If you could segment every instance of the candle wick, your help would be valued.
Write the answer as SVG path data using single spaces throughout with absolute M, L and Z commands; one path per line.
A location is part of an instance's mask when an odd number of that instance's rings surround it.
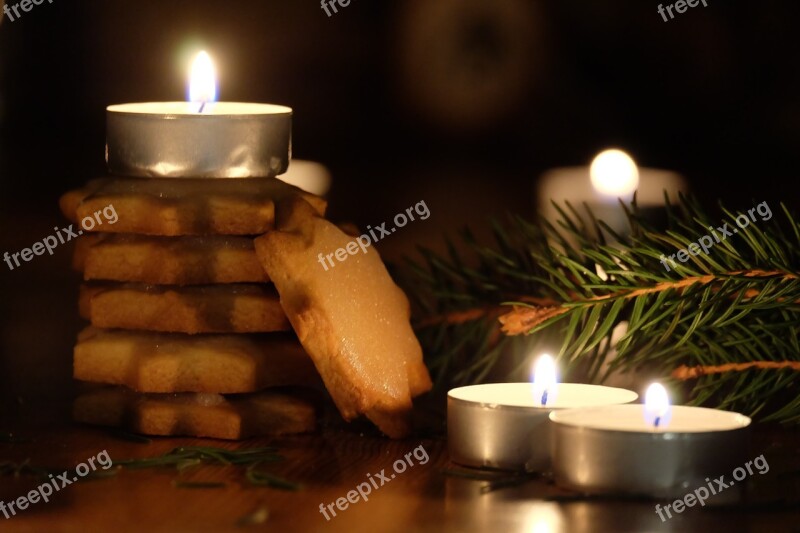
M 542 395 L 541 402 L 542 406 L 545 406 L 547 403 L 548 395 L 548 391 L 549 390 L 545 389 Z
M 198 113 L 203 113 L 204 108 L 207 102 L 203 101 L 200 106 Z
M 661 418 L 660 416 L 657 416 L 654 421 L 654 427 L 657 428 L 658 428 L 660 424 Z

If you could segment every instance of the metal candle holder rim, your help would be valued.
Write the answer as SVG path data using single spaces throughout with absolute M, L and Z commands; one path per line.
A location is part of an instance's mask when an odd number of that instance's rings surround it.
M 563 410 L 564 408 L 536 405 L 526 406 L 508 405 L 485 402 L 481 402 L 461 399 L 448 395 L 448 399 L 452 401 L 469 407 L 478 408 L 498 410 L 527 411 L 532 409 L 544 411 Z
M 171 101 L 167 102 L 143 102 L 116 104 L 108 105 L 105 111 L 123 115 L 140 116 L 151 116 L 186 119 L 208 119 L 224 117 L 225 118 L 245 120 L 270 115 L 292 115 L 294 110 L 290 107 L 276 104 L 233 102 L 221 102 L 225 107 L 238 106 L 249 107 L 251 111 L 244 113 L 189 113 L 169 112 L 135 111 L 136 108 L 155 105 L 165 105 L 186 106 L 190 103 L 178 101 Z M 252 111 L 253 108 L 264 110 L 262 111 Z M 208 105 L 215 105 L 220 103 L 215 102 Z
M 251 178 L 274 177 L 287 171 L 291 156 L 292 108 L 273 104 L 230 102 L 216 102 L 213 112 L 201 113 L 192 111 L 193 103 L 171 101 L 117 104 L 108 106 L 106 112 L 106 163 L 111 174 L 133 177 L 156 178 Z

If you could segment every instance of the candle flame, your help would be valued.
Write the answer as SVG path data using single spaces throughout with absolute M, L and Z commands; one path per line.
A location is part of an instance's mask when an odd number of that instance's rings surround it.
M 616 149 L 610 149 L 602 152 L 595 157 L 590 166 L 590 175 L 593 186 L 600 193 L 613 197 L 627 197 L 632 195 L 638 187 L 639 181 L 639 174 L 637 166 L 633 159 L 624 151 Z
M 555 360 L 548 354 L 543 354 L 537 361 L 534 368 L 533 385 L 533 391 L 534 399 L 540 406 L 546 406 L 548 402 L 552 403 L 555 395 L 557 380 Z
M 644 414 L 646 423 L 655 429 L 666 427 L 669 421 L 670 409 L 670 403 L 666 389 L 660 383 L 653 383 L 648 388 L 645 394 Z
M 217 89 L 216 84 L 216 74 L 213 62 L 210 57 L 205 51 L 201 51 L 197 55 L 194 60 L 191 67 L 189 87 L 189 101 L 200 104 L 199 112 L 202 112 L 205 104 L 215 101 Z

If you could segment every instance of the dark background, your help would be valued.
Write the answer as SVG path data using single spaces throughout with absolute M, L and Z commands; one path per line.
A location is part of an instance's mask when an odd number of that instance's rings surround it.
M 202 47 L 210 52 L 220 73 L 220 99 L 285 104 L 294 108 L 294 157 L 321 161 L 333 171 L 330 216 L 365 225 L 379 223 L 423 199 L 433 213 L 380 245 L 403 252 L 419 243 L 440 244 L 442 235 L 466 224 L 481 226 L 485 217 L 509 211 L 532 213 L 535 181 L 546 168 L 588 163 L 596 152 L 611 145 L 627 149 L 641 165 L 682 172 L 697 195 L 711 205 L 720 197 L 729 207 L 752 207 L 754 201 L 785 202 L 797 208 L 800 126 L 797 22 L 800 18 L 800 3 L 792 0 L 709 1 L 664 23 L 654 1 L 415 0 L 406 2 L 355 0 L 329 19 L 315 0 L 163 1 L 53 0 L 0 25 L 0 251 L 16 252 L 51 234 L 53 225 L 64 225 L 56 203 L 60 194 L 104 173 L 104 108 L 113 103 L 183 99 L 190 56 Z M 7 391 L 22 393 L 31 379 L 65 379 L 69 374 L 69 348 L 79 327 L 74 304 L 78 280 L 69 270 L 69 250 L 64 247 L 11 271 L 0 262 L 3 338 L 0 383 Z M 16 360 L 39 356 L 47 371 L 24 376 Z M 64 351 L 57 364 L 45 355 Z
M 797 169 L 800 122 L 797 26 L 800 4 L 789 0 L 725 2 L 710 0 L 665 23 L 657 12 L 657 2 L 628 1 L 426 0 L 381 3 L 356 0 L 328 19 L 316 1 L 165 1 L 161 2 L 53 0 L 0 27 L 0 128 L 2 155 L 0 174 L 3 205 L 44 212 L 54 211 L 59 193 L 103 172 L 104 108 L 111 103 L 184 99 L 188 63 L 193 52 L 204 47 L 215 57 L 220 75 L 221 99 L 279 103 L 294 107 L 294 156 L 323 162 L 333 170 L 332 214 L 357 218 L 364 207 L 382 220 L 389 214 L 385 201 L 395 194 L 438 181 L 453 193 L 469 195 L 459 182 L 485 182 L 507 193 L 495 203 L 523 209 L 538 174 L 550 167 L 587 163 L 598 150 L 613 144 L 625 148 L 640 164 L 683 172 L 696 192 L 706 199 L 722 197 L 736 204 L 762 198 L 790 201 Z

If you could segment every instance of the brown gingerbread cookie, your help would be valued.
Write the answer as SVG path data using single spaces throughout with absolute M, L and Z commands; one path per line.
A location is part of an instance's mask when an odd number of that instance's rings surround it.
M 166 237 L 129 234 L 93 234 L 79 237 L 75 249 L 73 265 L 76 269 L 83 272 L 85 280 L 107 280 L 164 285 L 192 285 L 234 283 L 263 283 L 269 281 L 256 256 L 252 238 L 243 236 L 202 236 Z
M 275 390 L 268 390 L 252 394 L 224 396 L 217 394 L 193 393 L 171 394 L 147 394 L 135 393 L 122 387 L 99 387 L 79 395 L 73 405 L 73 418 L 78 422 L 96 425 L 118 427 L 134 432 L 150 435 L 203 437 L 234 440 L 263 435 L 280 435 L 310 432 L 316 429 L 317 412 L 314 402 L 301 395 Z
M 81 332 L 74 350 L 73 373 L 76 380 L 125 386 L 135 391 L 156 393 L 199 392 L 228 394 L 252 392 L 269 387 L 294 385 L 313 386 L 321 384 L 314 365 L 296 338 L 288 334 L 246 334 L 232 335 L 216 334 L 196 335 L 120 330 L 108 330 L 89 327 Z
M 290 326 L 273 286 L 264 284 L 238 284 L 191 286 L 184 287 L 117 283 L 109 282 L 90 282 L 82 285 L 79 298 L 80 316 L 91 321 L 93 326 L 103 328 L 117 328 L 165 332 L 198 333 L 257 333 L 289 330 Z
M 253 235 L 260 234 L 274 228 L 275 202 L 294 197 L 305 198 L 319 214 L 324 214 L 327 201 L 273 178 L 219 179 L 120 178 L 116 177 L 92 180 L 83 187 L 66 193 L 60 199 L 61 210 L 67 218 L 87 231 L 123 233 L 169 236 L 192 235 Z
M 312 206 L 300 198 L 279 204 L 276 229 L 256 239 L 256 253 L 280 294 L 282 305 L 302 344 L 313 360 L 342 416 L 349 421 L 363 413 L 390 437 L 400 438 L 409 432 L 408 414 L 412 406 L 412 398 L 430 389 L 432 385 L 422 357 L 421 347 L 410 325 L 410 306 L 405 294 L 393 282 L 374 247 L 357 244 L 357 240 L 317 214 Z M 335 265 L 322 265 L 329 254 L 338 254 Z

